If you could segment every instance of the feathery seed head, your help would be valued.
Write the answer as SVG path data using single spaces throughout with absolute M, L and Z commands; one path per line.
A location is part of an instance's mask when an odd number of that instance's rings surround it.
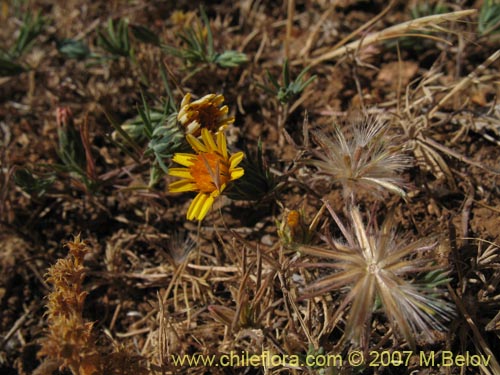
M 443 330 L 442 321 L 449 320 L 453 313 L 453 308 L 449 303 L 440 298 L 434 287 L 412 281 L 414 275 L 425 274 L 436 268 L 428 254 L 435 246 L 426 239 L 410 242 L 396 235 L 391 218 L 387 219 L 379 231 L 364 226 L 359 210 L 355 206 L 351 212 L 352 228 L 350 232 L 342 223 L 332 210 L 331 213 L 348 243 L 331 240 L 332 249 L 310 246 L 303 246 L 298 249 L 304 254 L 332 260 L 331 267 L 338 271 L 307 286 L 301 299 L 308 298 L 348 287 L 348 291 L 336 312 L 333 321 L 348 306 L 350 306 L 345 329 L 346 338 L 365 348 L 368 344 L 372 315 L 376 305 L 377 297 L 394 331 L 401 333 L 411 346 L 415 346 L 415 337 L 420 334 L 426 341 L 433 341 L 433 330 Z
M 348 126 L 341 130 L 337 125 L 329 134 L 318 130 L 312 132 L 313 138 L 321 149 L 312 151 L 316 159 L 310 161 L 309 163 L 317 167 L 319 174 L 330 177 L 332 181 L 341 183 L 345 195 L 349 196 L 360 190 L 364 190 L 377 194 L 381 191 L 388 190 L 403 196 L 405 195 L 403 188 L 404 184 L 400 175 L 402 171 L 410 165 L 410 158 L 404 152 L 403 146 L 396 143 L 387 133 L 387 123 L 379 117 L 364 115 L 349 121 Z

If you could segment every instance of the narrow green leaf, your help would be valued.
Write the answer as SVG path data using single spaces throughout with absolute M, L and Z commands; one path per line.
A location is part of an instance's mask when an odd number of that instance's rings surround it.
M 148 28 L 144 26 L 140 25 L 138 25 L 130 24 L 129 26 L 131 30 L 134 37 L 141 42 L 157 46 L 160 46 L 160 41 L 159 37 Z

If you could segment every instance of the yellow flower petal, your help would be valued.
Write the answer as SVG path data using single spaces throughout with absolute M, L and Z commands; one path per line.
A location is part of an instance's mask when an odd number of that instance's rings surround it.
M 244 153 L 242 152 L 238 152 L 234 154 L 233 154 L 229 160 L 230 162 L 230 169 L 232 169 L 236 167 L 243 159 L 244 157 Z
M 193 134 L 198 131 L 199 128 L 200 130 L 201 125 L 197 120 L 193 121 L 186 126 L 186 130 L 185 134 Z
M 188 179 L 192 180 L 193 179 L 189 169 L 185 168 L 169 168 L 168 173 L 169 175 L 179 177 Z
M 189 133 L 186 137 L 186 139 L 193 149 L 197 152 L 208 152 L 207 147 L 202 143 L 195 137 L 190 134 Z
M 229 109 L 230 108 L 226 105 L 224 106 L 219 109 L 219 113 L 222 115 L 226 115 L 228 113 Z
M 219 128 L 218 128 L 216 133 L 218 134 L 224 131 L 228 126 L 227 124 L 222 124 L 224 125 L 219 126 Z
M 175 154 L 172 160 L 188 168 L 171 168 L 168 174 L 183 179 L 169 185 L 169 190 L 173 192 L 188 191 L 194 191 L 198 193 L 189 206 L 186 216 L 188 220 L 203 220 L 210 210 L 218 196 L 222 194 L 228 184 L 232 181 L 242 177 L 245 172 L 243 168 L 237 168 L 238 164 L 244 159 L 244 152 L 238 152 L 232 155 L 228 152 L 226 135 L 222 132 L 213 134 L 214 129 L 211 130 L 202 126 L 197 130 L 201 136 L 200 139 L 189 133 L 185 137 L 194 150 L 194 154 Z M 194 103 L 189 104 L 186 110 L 187 116 L 198 115 Z M 230 117 L 227 122 L 217 125 L 222 129 L 235 119 Z M 203 100 L 212 100 L 214 96 L 205 96 Z M 224 107 L 218 112 L 227 112 Z M 183 124 L 189 128 L 191 124 Z
M 208 196 L 204 193 L 199 193 L 193 200 L 190 205 L 186 216 L 188 220 L 192 220 L 198 217 L 198 215 L 205 201 L 207 200 Z
M 219 94 L 214 97 L 216 98 L 213 98 L 212 102 L 213 102 L 215 106 L 220 106 L 224 101 L 224 96 L 220 94 Z
M 222 193 L 225 189 L 227 185 L 226 183 L 223 183 L 217 191 L 216 189 L 213 193 L 212 191 L 211 195 L 214 199 L 215 198 L 222 194 Z
M 196 191 L 197 189 L 196 183 L 192 181 L 186 180 L 179 180 L 169 184 L 168 188 L 169 192 L 177 193 L 179 192 Z
M 218 150 L 225 160 L 227 160 L 228 159 L 227 144 L 225 135 L 221 132 L 220 131 L 217 135 L 217 140 Z
M 216 97 L 216 94 L 208 94 L 193 102 L 192 104 L 198 104 L 196 105 L 205 104 L 209 102 L 212 101 L 213 98 Z
M 214 202 L 214 198 L 212 196 L 208 196 L 207 198 L 200 209 L 200 211 L 197 216 L 197 219 L 201 221 L 201 219 L 202 221 L 212 206 Z
M 191 95 L 190 93 L 186 93 L 182 100 L 181 105 L 181 112 L 183 107 L 191 102 Z
M 211 132 L 205 128 L 203 128 L 201 132 L 202 139 L 204 143 L 207 147 L 209 151 L 216 151 L 217 149 L 217 145 L 216 145 Z
M 177 163 L 186 167 L 189 167 L 193 165 L 195 158 L 196 160 L 196 155 L 183 153 L 176 153 L 173 158 L 172 160 L 176 163 Z
M 178 121 L 184 124 L 189 120 L 188 115 L 186 108 L 187 107 L 183 107 L 179 112 L 177 116 Z
M 231 181 L 234 180 L 241 178 L 244 174 L 244 169 L 242 168 L 236 168 L 231 170 Z

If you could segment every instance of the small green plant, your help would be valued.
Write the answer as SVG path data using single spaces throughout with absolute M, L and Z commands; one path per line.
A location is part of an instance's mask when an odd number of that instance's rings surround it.
M 69 108 L 58 108 L 57 114 L 58 134 L 59 143 L 57 153 L 62 164 L 57 164 L 49 165 L 55 170 L 62 173 L 68 173 L 76 181 L 83 183 L 84 187 L 87 192 L 94 192 L 98 185 L 98 178 L 96 174 L 94 161 L 90 149 L 90 143 L 87 120 L 77 129 L 72 119 L 72 114 Z
M 22 24 L 17 38 L 14 44 L 7 51 L 0 49 L 0 76 L 10 76 L 17 75 L 29 69 L 17 61 L 33 46 L 35 40 L 42 32 L 45 21 L 39 12 L 34 15 L 30 12 L 28 12 L 24 15 Z
M 16 63 L 14 59 L 7 54 L 3 53 L 5 52 L 0 51 L 0 77 L 4 77 L 13 76 L 17 75 L 27 70 L 23 65 Z
M 35 40 L 42 32 L 45 21 L 39 12 L 33 16 L 30 12 L 27 12 L 24 17 L 20 32 L 16 42 L 11 49 L 9 54 L 14 57 L 17 58 L 24 54 L 28 50 L 31 48 Z
M 293 110 L 292 100 L 296 99 L 303 91 L 306 87 L 316 79 L 315 75 L 311 76 L 309 79 L 305 80 L 305 75 L 309 69 L 308 67 L 302 70 L 294 80 L 291 80 L 288 60 L 285 60 L 282 69 L 282 84 L 278 83 L 278 78 L 276 78 L 267 70 L 267 76 L 270 83 L 266 84 L 257 83 L 257 86 L 261 88 L 269 94 L 274 96 L 277 100 L 279 109 L 277 122 L 279 135 L 279 144 L 281 148 L 284 144 L 285 140 L 284 135 L 286 133 L 285 129 L 285 125 L 290 114 Z
M 98 44 L 106 51 L 111 54 L 111 59 L 115 60 L 121 57 L 124 57 L 130 60 L 133 66 L 135 66 L 140 76 L 142 83 L 149 87 L 149 81 L 143 70 L 137 61 L 133 45 L 131 42 L 129 30 L 131 30 L 135 38 L 140 41 L 151 44 L 158 44 L 159 42 L 158 38 L 148 29 L 146 27 L 134 25 L 130 25 L 127 19 L 120 19 L 116 24 L 111 17 L 108 21 L 107 28 L 104 30 L 98 30 Z M 103 57 L 103 60 L 107 58 L 109 57 Z
M 137 109 L 138 113 L 134 118 L 128 120 L 121 125 L 121 129 L 134 141 L 139 145 L 145 141 L 151 139 L 150 129 L 156 129 L 161 123 L 165 121 L 165 112 L 148 106 L 143 104 L 143 107 Z M 119 133 L 115 132 L 113 135 L 115 140 Z
M 98 44 L 108 52 L 117 57 L 121 56 L 126 57 L 132 57 L 133 51 L 130 41 L 128 27 L 128 21 L 124 19 L 119 20 L 116 26 L 113 20 L 109 19 L 107 24 L 106 33 L 101 30 L 98 31 Z
M 135 39 L 136 39 L 144 43 L 150 44 L 152 45 L 159 46 L 161 45 L 159 37 L 153 32 L 148 28 L 142 25 L 140 25 L 130 24 L 129 27 Z
M 145 133 L 149 141 L 144 156 L 153 156 L 153 162 L 151 168 L 149 186 L 154 186 L 164 174 L 168 173 L 168 167 L 165 161 L 171 159 L 174 153 L 187 149 L 187 144 L 184 135 L 180 130 L 177 124 L 177 113 L 168 108 L 168 103 L 159 121 L 153 121 L 153 117 L 155 113 L 150 111 L 146 105 L 140 109 L 141 117 L 145 125 Z
M 282 70 L 282 84 L 279 83 L 277 78 L 276 78 L 267 70 L 267 76 L 272 86 L 268 86 L 260 84 L 259 86 L 269 93 L 275 96 L 281 104 L 288 104 L 295 98 L 302 93 L 305 88 L 316 79 L 316 74 L 305 80 L 305 74 L 308 72 L 309 68 L 304 68 L 294 80 L 291 80 L 288 60 L 285 60 Z
M 500 33 L 500 3 L 496 0 L 485 0 L 482 5 L 480 10 L 478 24 L 478 31 L 482 36 L 494 33 Z
M 41 197 L 46 194 L 46 193 L 56 180 L 56 176 L 52 173 L 47 173 L 43 174 L 39 173 L 35 173 L 27 168 L 21 168 L 16 170 L 14 177 L 15 184 L 21 188 L 22 190 L 31 195 L 37 197 Z
M 164 67 L 160 64 L 160 71 L 167 95 L 167 100 L 154 107 L 149 105 L 143 93 L 141 93 L 142 103 L 137 106 L 138 115 L 123 124 L 118 123 L 108 116 L 109 121 L 115 130 L 113 137 L 119 147 L 138 162 L 144 157 L 152 158 L 150 173 L 149 187 L 153 187 L 168 171 L 167 161 L 177 152 L 188 151 L 190 148 L 185 139 L 185 135 L 178 123 L 177 118 L 178 113 L 173 95 L 170 89 Z
M 57 42 L 57 48 L 60 54 L 69 59 L 84 60 L 91 57 L 97 57 L 90 50 L 88 46 L 84 42 L 80 40 L 68 39 L 64 39 Z
M 232 50 L 227 50 L 220 53 L 216 52 L 214 46 L 213 35 L 208 18 L 203 8 L 200 8 L 200 12 L 203 23 L 203 26 L 198 23 L 196 28 L 191 26 L 177 35 L 185 45 L 182 49 L 166 45 L 162 46 L 165 52 L 182 59 L 188 68 L 196 67 L 192 74 L 200 70 L 207 64 L 214 64 L 223 68 L 227 68 L 236 67 L 248 61 L 246 54 Z
M 151 108 L 143 95 L 142 100 L 142 106 L 137 107 L 138 114 L 134 119 L 130 120 L 123 124 L 119 124 L 115 122 L 110 118 L 111 125 L 116 129 L 113 135 L 114 139 L 119 142 L 120 147 L 138 161 L 144 156 L 152 159 L 149 186 L 154 186 L 168 171 L 167 161 L 173 156 L 175 152 L 180 152 L 188 148 L 184 135 L 177 123 L 177 113 L 170 100 L 164 103 L 162 110 Z M 131 147 L 133 151 L 127 151 L 127 145 Z M 143 144 L 146 142 L 145 150 Z

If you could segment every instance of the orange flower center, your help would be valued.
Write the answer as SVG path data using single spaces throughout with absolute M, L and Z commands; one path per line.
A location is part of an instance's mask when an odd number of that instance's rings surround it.
M 230 179 L 229 166 L 223 157 L 214 152 L 207 153 L 201 153 L 197 155 L 193 165 L 189 167 L 191 175 L 194 180 L 199 191 L 205 193 L 211 193 L 217 190 L 220 192 L 223 185 L 227 183 Z

